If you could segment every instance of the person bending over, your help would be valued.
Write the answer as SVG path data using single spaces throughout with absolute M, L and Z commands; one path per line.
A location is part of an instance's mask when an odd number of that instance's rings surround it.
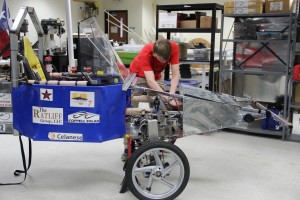
M 162 39 L 157 41 L 154 43 L 150 43 L 144 46 L 140 53 L 135 57 L 130 66 L 130 73 L 137 73 L 138 80 L 137 85 L 147 87 L 159 91 L 164 92 L 164 90 L 160 87 L 159 82 L 163 82 L 162 72 L 166 67 L 169 63 L 172 73 L 171 84 L 169 94 L 175 94 L 178 83 L 180 78 L 179 65 L 179 49 L 178 45 L 174 42 L 166 39 Z M 124 137 L 124 151 L 121 156 L 121 160 L 125 162 L 128 158 L 127 140 Z M 163 96 L 164 101 L 167 101 L 170 105 L 174 106 L 178 106 L 180 103 L 176 101 L 176 99 Z
M 137 73 L 137 77 L 139 77 L 145 80 L 147 85 L 149 88 L 163 92 L 164 91 L 160 86 L 158 82 L 162 82 L 162 72 L 166 67 L 169 63 L 172 73 L 171 84 L 169 93 L 173 95 L 176 91 L 180 77 L 179 66 L 179 49 L 178 44 L 172 41 L 166 39 L 162 39 L 157 41 L 154 43 L 150 43 L 144 46 L 140 53 L 135 57 L 130 66 L 130 73 Z M 177 100 L 171 98 L 169 104 L 173 106 L 177 106 L 178 102 L 174 102 Z M 164 97 L 164 100 L 167 100 L 167 97 Z

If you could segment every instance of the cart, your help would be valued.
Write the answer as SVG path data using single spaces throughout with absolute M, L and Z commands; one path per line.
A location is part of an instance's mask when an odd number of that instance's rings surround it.
M 259 117 L 265 117 L 267 113 L 278 120 L 283 127 L 291 125 L 270 111 L 248 107 L 254 101 L 248 97 L 239 98 L 220 93 L 215 93 L 186 85 L 180 85 L 178 94 L 171 95 L 166 92 L 160 92 L 134 85 L 135 74 L 127 75 L 120 60 L 96 22 L 94 18 L 87 19 L 79 24 L 82 39 L 84 47 L 80 49 L 81 57 L 80 66 L 84 67 L 84 62 L 88 63 L 93 60 L 92 72 L 86 68 L 76 73 L 60 73 L 57 79 L 51 80 L 38 79 L 40 71 L 34 68 L 27 69 L 26 77 L 20 76 L 17 58 L 18 51 L 16 36 L 25 14 L 29 12 L 32 18 L 35 9 L 24 7 L 14 23 L 11 34 L 12 92 L 13 118 L 13 131 L 15 135 L 24 136 L 35 141 L 68 142 L 95 142 L 99 143 L 110 140 L 121 138 L 125 135 L 127 140 L 129 158 L 124 167 L 125 175 L 120 192 L 125 192 L 127 187 L 139 199 L 147 200 L 158 199 L 174 199 L 182 193 L 188 182 L 190 174 L 190 169 L 188 159 L 182 150 L 174 144 L 177 139 L 185 136 L 213 131 L 234 126 L 244 120 L 250 122 Z M 148 109 L 130 108 L 131 102 L 136 93 L 153 92 L 154 98 L 142 96 L 153 105 Z M 182 109 L 178 106 L 176 110 L 169 109 L 167 104 L 163 100 L 162 95 L 178 99 L 182 102 Z M 23 152 L 24 170 L 19 171 L 15 174 L 26 173 L 30 166 L 30 160 L 27 167 Z M 33 20 L 36 24 L 39 20 Z M 33 80 L 27 78 L 32 76 Z

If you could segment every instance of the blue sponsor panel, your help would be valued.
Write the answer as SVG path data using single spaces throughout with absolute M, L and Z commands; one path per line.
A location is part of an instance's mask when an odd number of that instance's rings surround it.
M 38 141 L 50 141 L 93 142 L 101 142 L 122 137 L 125 132 L 125 124 L 126 92 L 122 92 L 122 85 L 96 86 L 89 86 L 85 87 L 77 86 L 71 86 L 33 85 L 23 84 L 13 90 L 13 122 L 14 129 L 18 130 L 21 134 Z

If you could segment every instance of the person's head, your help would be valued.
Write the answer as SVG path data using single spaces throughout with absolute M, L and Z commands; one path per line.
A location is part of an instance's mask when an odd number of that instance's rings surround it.
M 154 43 L 153 50 L 153 55 L 161 62 L 165 62 L 169 59 L 171 52 L 171 45 L 169 41 L 170 40 L 164 39 L 160 40 L 158 40 Z

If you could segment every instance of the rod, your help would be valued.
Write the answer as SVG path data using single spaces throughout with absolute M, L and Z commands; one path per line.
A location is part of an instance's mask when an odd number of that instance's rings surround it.
M 183 95 L 175 94 L 171 94 L 167 92 L 163 92 L 156 90 L 144 87 L 143 87 L 133 86 L 135 87 L 131 87 L 131 89 L 135 90 L 150 91 L 163 95 L 175 98 L 179 98 L 183 99 L 184 97 Z
M 81 40 L 80 35 L 80 22 L 78 22 L 77 25 L 78 32 L 77 47 L 77 69 L 81 71 L 82 71 L 81 66 L 81 60 L 80 56 L 81 58 L 81 52 L 80 54 L 81 49 L 81 45 L 80 44 L 81 41 L 80 38 Z
M 123 23 L 122 26 L 123 26 L 127 29 L 123 29 L 127 32 L 135 35 L 145 44 L 147 44 L 146 40 L 145 42 L 143 38 L 134 31 L 127 26 Z M 108 11 L 104 10 L 105 14 L 106 12 L 107 14 L 118 22 L 121 23 L 120 20 L 119 20 L 109 13 Z M 107 20 L 108 22 L 113 24 L 119 27 L 120 28 L 122 28 L 111 21 Z
M 136 36 L 145 44 L 147 44 L 147 42 L 143 40 L 144 39 L 131 29 L 126 29 L 126 27 L 124 28 L 123 26 L 123 30 L 127 32 L 128 33 L 132 34 Z M 107 19 L 105 20 L 112 24 L 116 26 L 121 29 L 121 26 Z M 124 24 L 123 25 L 124 27 Z
M 67 24 L 68 46 L 68 52 L 69 68 L 68 70 L 69 72 L 72 67 L 75 67 L 74 54 L 73 45 L 72 28 L 72 22 L 71 5 L 71 0 L 66 0 L 66 4 L 67 16 L 66 15 L 67 20 Z

